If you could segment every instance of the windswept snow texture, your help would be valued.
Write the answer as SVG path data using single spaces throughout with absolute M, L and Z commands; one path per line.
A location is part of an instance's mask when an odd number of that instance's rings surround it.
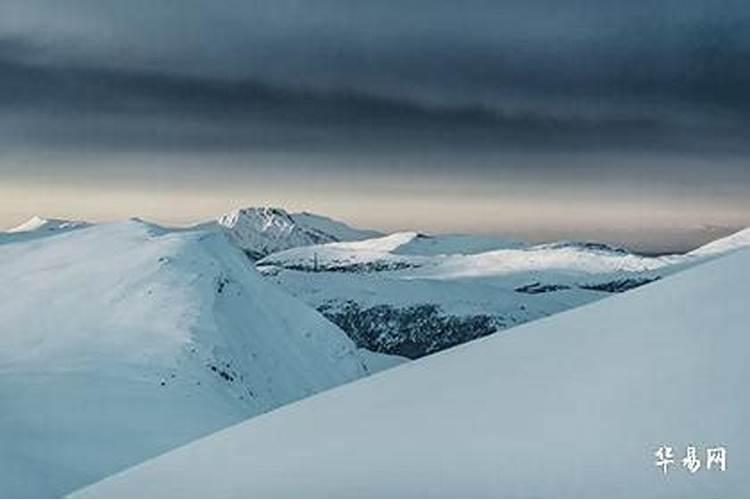
M 501 330 L 587 303 L 649 283 L 701 260 L 697 257 L 672 256 L 646 257 L 598 243 L 558 243 L 533 246 L 484 237 L 428 235 L 416 233 L 397 233 L 385 237 L 353 242 L 335 243 L 296 248 L 273 254 L 259 261 L 257 265 L 264 275 L 321 312 L 345 331 L 361 347 L 380 352 L 416 358 Z
M 60 496 L 114 472 L 236 422 L 396 363 L 391 357 L 359 351 L 344 333 L 317 313 L 259 277 L 244 254 L 229 243 L 222 231 L 171 231 L 136 220 L 81 229 L 41 239 L 0 246 L 0 388 L 0 497 L 32 496 L 37 497 Z
M 66 232 L 71 230 L 84 228 L 91 224 L 81 221 L 73 221 L 58 219 L 49 219 L 38 216 L 34 216 L 26 222 L 5 232 L 0 232 L 0 244 L 24 241 Z
M 291 214 L 280 208 L 262 207 L 239 209 L 222 216 L 218 219 L 218 224 L 223 227 L 236 244 L 246 252 L 253 259 L 261 258 L 271 253 L 295 247 L 324 243 L 371 238 L 378 235 L 377 232 L 352 228 L 343 223 L 321 216 L 306 212 Z
M 308 399 L 218 433 L 136 467 L 77 493 L 81 497 L 698 497 L 750 497 L 750 397 L 746 388 L 750 375 L 748 326 L 750 322 L 750 251 L 745 249 L 635 290 L 474 342 Z M 705 448 L 724 445 L 728 455 L 726 472 L 705 469 Z M 688 445 L 698 446 L 703 465 L 693 476 L 679 463 Z M 673 446 L 676 462 L 665 476 L 656 464 L 655 450 L 662 445 Z

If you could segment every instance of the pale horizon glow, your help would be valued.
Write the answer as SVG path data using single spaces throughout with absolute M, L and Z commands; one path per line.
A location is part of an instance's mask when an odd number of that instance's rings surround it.
M 342 178 L 335 172 L 327 172 L 315 160 L 289 174 L 289 167 L 280 169 L 277 158 L 258 158 L 267 168 L 253 169 L 231 168 L 246 159 L 221 157 L 161 158 L 158 162 L 139 155 L 109 158 L 112 174 L 103 179 L 93 171 L 108 158 L 96 157 L 56 157 L 57 168 L 37 168 L 33 179 L 11 179 L 0 186 L 0 227 L 10 229 L 34 216 L 105 222 L 137 217 L 166 225 L 185 226 L 213 219 L 235 208 L 254 206 L 277 206 L 292 211 L 309 211 L 341 220 L 354 226 L 389 232 L 409 230 L 437 233 L 471 233 L 505 235 L 534 242 L 567 239 L 599 240 L 650 251 L 683 251 L 750 224 L 743 211 L 736 208 L 745 201 L 728 186 L 724 188 L 725 204 L 717 204 L 710 193 L 702 193 L 700 187 L 689 189 L 684 186 L 668 194 L 663 188 L 649 191 L 648 186 L 627 186 L 621 179 L 609 184 L 575 179 L 576 187 L 534 184 L 534 179 L 520 174 L 504 179 L 492 179 L 480 186 L 452 174 L 434 178 L 418 178 L 406 172 L 373 173 L 383 170 L 366 168 Z M 74 159 L 83 176 L 71 178 L 66 164 Z M 201 166 L 210 162 L 224 175 L 215 178 Z M 181 165 L 181 178 L 172 179 L 176 161 Z

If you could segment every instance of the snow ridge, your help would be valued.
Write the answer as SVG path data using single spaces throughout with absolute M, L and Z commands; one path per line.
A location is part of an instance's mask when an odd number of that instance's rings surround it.
M 398 359 L 359 350 L 343 332 L 314 311 L 261 278 L 246 257 L 220 230 L 171 230 L 133 219 L 124 222 L 97 225 L 44 239 L 0 246 L 0 277 L 14 286 L 0 288 L 0 402 L 0 497 L 57 497 L 116 471 L 228 425 L 394 364 Z

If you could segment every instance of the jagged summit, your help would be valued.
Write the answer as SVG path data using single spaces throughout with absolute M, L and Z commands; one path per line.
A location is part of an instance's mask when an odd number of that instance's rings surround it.
M 218 218 L 218 224 L 223 227 L 231 238 L 251 257 L 255 259 L 261 258 L 271 253 L 295 247 L 334 242 L 367 239 L 379 234 L 373 231 L 355 229 L 341 222 L 322 216 L 307 212 L 297 213 L 290 213 L 281 208 L 264 206 L 243 208 L 236 209 Z

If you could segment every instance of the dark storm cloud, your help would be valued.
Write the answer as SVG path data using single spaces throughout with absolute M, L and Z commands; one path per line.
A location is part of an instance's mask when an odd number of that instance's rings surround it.
M 255 147 L 265 145 L 323 147 L 346 145 L 376 146 L 384 142 L 393 147 L 406 140 L 422 143 L 438 140 L 456 141 L 451 146 L 506 144 L 567 144 L 582 135 L 608 142 L 623 142 L 630 136 L 648 129 L 658 133 L 658 124 L 649 120 L 617 117 L 593 120 L 574 117 L 559 117 L 530 113 L 506 113 L 479 105 L 424 104 L 402 98 L 373 96 L 352 91 L 332 91 L 283 88 L 254 80 L 223 80 L 120 69 L 46 66 L 31 64 L 0 55 L 0 103 L 5 114 L 13 117 L 13 128 L 27 132 L 28 139 L 64 144 L 86 142 L 92 145 L 144 147 Z M 1 55 L 9 45 L 19 47 L 24 45 L 15 41 L 8 44 L 0 42 Z
M 0 122 L 6 142 L 113 148 L 355 148 L 463 147 L 495 149 L 609 149 L 745 151 L 750 123 L 750 4 L 741 1 L 587 2 L 208 2 L 134 1 L 4 2 L 0 10 Z

